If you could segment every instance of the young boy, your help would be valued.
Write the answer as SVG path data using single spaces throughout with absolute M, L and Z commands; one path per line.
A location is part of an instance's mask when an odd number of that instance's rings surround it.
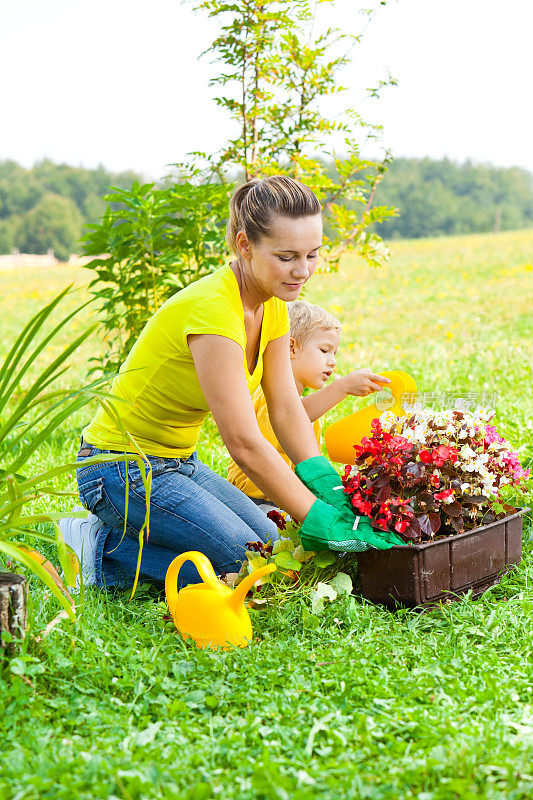
M 354 371 L 326 385 L 336 366 L 336 355 L 340 343 L 341 325 L 334 316 L 317 306 L 305 301 L 298 300 L 287 304 L 290 318 L 290 356 L 294 379 L 305 409 L 312 423 L 317 441 L 320 447 L 320 417 L 349 395 L 364 397 L 384 387 L 375 382 L 390 383 L 389 379 L 374 373 L 367 368 Z M 273 445 L 288 464 L 294 469 L 293 465 L 277 440 L 269 419 L 266 400 L 259 386 L 252 396 L 252 401 L 261 433 Z M 231 458 L 227 475 L 228 481 L 236 486 L 267 512 L 275 507 L 241 470 Z M 317 390 L 304 397 L 303 392 L 305 388 Z

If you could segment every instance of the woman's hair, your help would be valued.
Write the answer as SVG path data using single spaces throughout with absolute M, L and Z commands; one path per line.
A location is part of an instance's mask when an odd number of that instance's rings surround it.
M 325 310 L 306 301 L 301 300 L 298 300 L 287 303 L 290 323 L 290 335 L 301 348 L 308 341 L 316 330 L 334 330 L 340 333 L 342 329 L 341 324 L 337 318 Z
M 236 239 L 238 231 L 243 230 L 251 243 L 258 243 L 263 236 L 269 236 L 272 216 L 277 215 L 292 218 L 298 218 L 315 215 L 321 213 L 320 202 L 309 187 L 288 176 L 279 175 L 262 178 L 254 178 L 237 188 L 231 197 L 229 207 L 230 214 L 226 229 L 226 241 L 231 251 L 237 254 Z

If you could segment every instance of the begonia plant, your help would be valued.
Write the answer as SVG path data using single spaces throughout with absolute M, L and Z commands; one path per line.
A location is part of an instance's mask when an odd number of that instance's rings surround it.
M 495 413 L 489 409 L 479 408 L 472 412 L 456 410 L 436 411 L 424 409 L 400 418 L 387 411 L 371 422 L 372 435 L 361 439 L 361 445 L 354 445 L 357 456 L 354 466 L 346 466 L 343 484 L 356 513 L 368 516 L 376 529 L 394 530 L 408 542 L 431 541 L 437 536 L 459 533 L 490 523 L 517 510 L 506 501 L 506 488 L 513 487 L 516 496 L 521 497 L 529 471 L 522 468 L 516 454 L 490 423 Z

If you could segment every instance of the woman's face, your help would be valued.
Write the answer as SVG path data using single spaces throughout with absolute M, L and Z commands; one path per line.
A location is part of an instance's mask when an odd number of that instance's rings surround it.
M 256 244 L 250 244 L 243 230 L 237 234 L 237 247 L 246 264 L 247 274 L 257 292 L 262 293 L 268 297 L 275 296 L 285 301 L 291 301 L 297 299 L 303 285 L 312 275 L 317 265 L 319 249 L 322 241 L 322 214 L 294 219 L 276 215 L 272 219 L 270 234 L 264 237 Z

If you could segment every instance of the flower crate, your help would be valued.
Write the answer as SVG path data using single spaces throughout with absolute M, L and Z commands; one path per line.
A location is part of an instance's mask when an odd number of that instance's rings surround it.
M 497 583 L 502 575 L 520 562 L 522 555 L 522 516 L 529 508 L 519 508 L 515 513 L 496 521 L 468 531 L 432 541 L 404 546 L 396 546 L 386 551 L 370 550 L 360 554 L 358 561 L 361 584 L 361 594 L 365 599 L 393 608 L 400 606 L 430 606 L 449 599 L 457 599 L 471 589 L 474 597 L 478 597 L 488 588 Z

